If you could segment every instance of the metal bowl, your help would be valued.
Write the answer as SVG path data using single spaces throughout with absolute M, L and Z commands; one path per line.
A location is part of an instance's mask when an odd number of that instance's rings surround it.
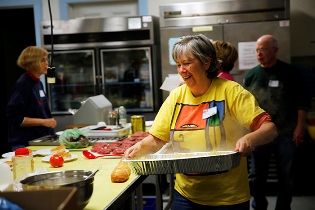
M 225 172 L 229 170 L 238 166 L 241 158 L 239 154 L 235 152 L 231 151 L 217 151 L 213 152 L 206 152 L 184 153 L 158 154 L 151 154 L 146 156 L 138 157 L 130 159 L 125 159 L 122 161 L 128 162 L 131 168 L 134 173 L 140 175 L 163 174 L 188 173 L 197 172 L 203 172 L 216 173 Z
M 30 176 L 20 181 L 22 185 L 23 190 L 46 189 L 56 189 L 62 187 L 76 187 L 78 194 L 78 208 L 83 209 L 89 202 L 93 192 L 94 177 L 89 178 L 86 180 L 84 179 L 92 173 L 92 171 L 82 170 L 64 170 L 66 171 L 49 172 L 36 175 Z

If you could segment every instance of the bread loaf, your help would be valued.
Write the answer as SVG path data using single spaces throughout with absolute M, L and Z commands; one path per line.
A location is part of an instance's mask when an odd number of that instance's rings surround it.
M 128 180 L 131 172 L 131 170 L 128 163 L 122 161 L 123 157 L 118 164 L 114 169 L 111 174 L 111 181 L 115 183 L 119 183 L 124 182 Z
M 66 150 L 66 149 L 65 145 L 59 145 L 61 146 L 57 146 L 51 149 L 51 153 L 56 153 L 65 152 Z
M 64 159 L 69 158 L 71 158 L 71 154 L 68 152 L 58 152 L 55 154 L 61 155 Z

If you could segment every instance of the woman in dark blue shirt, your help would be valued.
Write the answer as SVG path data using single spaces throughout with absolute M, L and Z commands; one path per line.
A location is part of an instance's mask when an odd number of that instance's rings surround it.
M 28 141 L 41 137 L 54 134 L 54 129 L 58 123 L 56 121 L 52 116 L 49 105 L 43 85 L 40 79 L 40 75 L 47 74 L 48 60 L 48 54 L 47 50 L 41 47 L 33 46 L 29 46 L 22 51 L 17 61 L 17 65 L 25 70 L 25 71 L 16 82 L 13 88 L 11 97 L 6 108 L 6 113 L 8 121 L 8 141 L 12 147 L 12 151 L 14 151 L 18 148 L 28 146 Z

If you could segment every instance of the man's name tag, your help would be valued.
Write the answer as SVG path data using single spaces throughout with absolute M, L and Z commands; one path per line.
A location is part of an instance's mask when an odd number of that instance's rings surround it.
M 44 90 L 41 90 L 39 91 L 40 97 L 45 97 L 45 95 L 43 91 Z
M 216 114 L 217 112 L 217 107 L 213 107 L 208 109 L 203 110 L 202 119 L 205 119 L 210 117 Z
M 269 87 L 279 87 L 279 81 L 277 80 L 269 80 Z

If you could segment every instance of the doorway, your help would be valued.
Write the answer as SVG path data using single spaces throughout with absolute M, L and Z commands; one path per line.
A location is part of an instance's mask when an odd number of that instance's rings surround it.
M 1 107 L 0 119 L 4 125 L 1 134 L 1 141 L 0 154 L 11 151 L 11 148 L 7 141 L 8 137 L 8 133 L 7 129 L 8 125 L 5 113 L 5 108 L 9 100 L 11 95 L 11 91 L 13 86 L 16 81 L 24 71 L 16 65 L 16 61 L 19 55 L 25 47 L 32 45 L 36 45 L 36 41 L 34 17 L 34 13 L 33 8 L 16 8 L 10 9 L 1 9 L 0 16 L 0 47 L 0 61 L 2 68 L 2 72 L 3 78 L 0 84 L 0 88 L 2 89 L 3 97 L 0 103 Z

